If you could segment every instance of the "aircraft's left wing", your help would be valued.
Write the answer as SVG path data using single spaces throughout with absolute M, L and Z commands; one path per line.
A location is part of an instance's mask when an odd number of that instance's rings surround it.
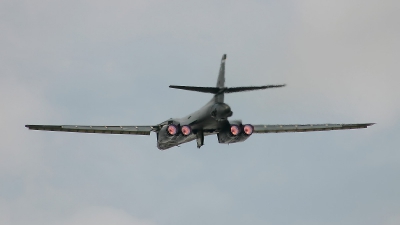
M 254 129 L 254 133 L 271 133 L 292 132 L 300 132 L 321 131 L 340 130 L 351 129 L 355 129 L 366 128 L 369 126 L 374 125 L 374 123 L 364 123 L 362 124 L 320 124 L 298 125 L 253 125 Z
M 95 126 L 61 125 L 26 125 L 26 127 L 32 130 L 58 131 L 69 132 L 92 133 L 96 133 L 117 134 L 121 134 L 142 135 L 150 135 L 150 131 L 157 131 L 159 126 Z

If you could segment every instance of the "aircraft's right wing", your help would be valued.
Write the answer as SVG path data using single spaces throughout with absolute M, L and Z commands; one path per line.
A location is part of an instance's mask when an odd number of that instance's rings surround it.
M 253 125 L 254 127 L 254 133 L 271 133 L 292 132 L 300 132 L 321 131 L 340 130 L 351 129 L 355 129 L 366 128 L 369 126 L 374 125 L 374 123 L 365 123 L 363 124 L 321 124 L 299 125 Z

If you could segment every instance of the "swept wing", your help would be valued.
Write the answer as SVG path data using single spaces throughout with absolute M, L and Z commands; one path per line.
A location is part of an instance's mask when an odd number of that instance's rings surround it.
M 339 130 L 352 129 L 357 129 L 366 128 L 369 126 L 373 125 L 375 123 L 364 123 L 362 124 L 315 124 L 303 125 L 299 124 L 289 125 L 253 125 L 254 127 L 254 133 L 271 133 L 292 132 L 300 132 L 321 131 Z
M 142 135 L 150 135 L 150 131 L 157 131 L 158 126 L 91 126 L 69 125 L 26 125 L 26 127 L 32 130 L 58 131 L 69 132 L 90 133 L 94 133 L 117 134 L 121 134 Z

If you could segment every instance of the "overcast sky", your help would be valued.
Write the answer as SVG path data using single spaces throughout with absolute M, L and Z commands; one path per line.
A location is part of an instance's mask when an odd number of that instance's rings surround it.
M 136 225 L 273 224 L 315 225 L 371 224 L 400 225 L 400 91 L 399 87 L 400 31 L 400 2 L 395 0 L 259 1 L 190 1 L 172 0 L 128 1 L 124 0 L 98 1 L 0 0 L 0 225 L 132 224 Z M 282 134 L 255 134 L 245 142 L 231 145 L 218 145 L 216 136 L 205 137 L 205 146 L 198 150 L 195 141 L 163 152 L 156 149 L 156 136 L 109 135 L 30 131 L 25 128 L 25 124 L 126 125 L 153 125 L 172 117 L 185 116 L 207 102 L 212 95 L 169 89 L 167 85 L 215 86 L 221 55 L 228 54 L 226 68 L 226 85 L 231 86 L 287 83 L 287 87 L 262 91 L 228 95 L 224 98 L 234 111 L 233 118 L 256 124 L 353 123 L 376 122 L 375 126 L 360 130 Z

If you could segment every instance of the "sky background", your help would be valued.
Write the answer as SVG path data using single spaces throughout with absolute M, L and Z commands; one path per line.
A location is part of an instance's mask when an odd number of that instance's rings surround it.
M 0 0 L 0 224 L 9 225 L 31 224 L 36 225 L 130 224 L 139 225 L 261 224 L 332 225 L 355 224 L 370 225 L 375 224 L 400 225 L 400 78 L 399 74 L 400 44 L 400 0 L 259 1 L 193 1 L 171 0 L 128 1 L 124 0 L 98 1 Z M 216 136 L 205 137 L 205 146 L 198 150 L 195 141 L 163 152 L 156 149 L 156 136 L 111 135 L 29 131 L 24 124 L 123 125 L 153 125 L 172 117 L 186 116 L 212 98 L 207 94 L 168 89 L 168 85 L 215 86 L 221 55 L 228 54 L 226 68 L 226 86 L 277 84 L 286 83 L 286 88 L 226 95 L 225 99 L 234 112 L 232 119 L 242 119 L 244 123 L 262 124 L 349 123 L 376 122 L 375 126 L 360 130 L 282 134 L 255 134 L 245 142 L 231 145 L 218 145 Z

